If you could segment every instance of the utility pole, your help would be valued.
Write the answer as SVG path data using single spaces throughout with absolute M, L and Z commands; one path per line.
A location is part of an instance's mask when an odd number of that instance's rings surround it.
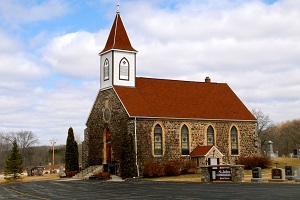
M 50 140 L 50 141 L 52 145 L 52 170 L 54 170 L 54 146 L 56 142 L 56 141 L 57 140 L 54 139 Z

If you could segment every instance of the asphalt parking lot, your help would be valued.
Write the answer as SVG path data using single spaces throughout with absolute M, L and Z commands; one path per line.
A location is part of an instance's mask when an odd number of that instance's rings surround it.
M 206 184 L 200 183 L 190 183 L 161 182 L 137 180 L 118 182 L 110 182 L 98 180 L 77 180 L 71 181 L 53 180 L 51 181 L 44 181 L 23 183 L 9 184 L 0 186 L 0 199 L 299 199 L 300 195 L 300 185 L 296 184 L 272 184 L 250 183 L 210 183 Z

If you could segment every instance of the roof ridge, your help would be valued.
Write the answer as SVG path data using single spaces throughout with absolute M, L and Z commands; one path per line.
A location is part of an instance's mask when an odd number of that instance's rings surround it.
M 184 80 L 176 79 L 172 79 L 168 78 L 170 79 L 159 78 L 151 77 L 153 78 L 149 77 L 137 77 L 135 78 L 142 79 L 150 79 L 154 80 L 169 81 L 177 81 L 182 82 L 197 83 L 202 83 L 217 84 L 223 84 L 228 85 L 227 83 L 213 82 L 198 81 L 190 80 Z
M 117 32 L 118 22 L 118 18 L 119 14 L 117 11 L 116 18 L 116 23 L 114 33 L 114 39 L 112 47 L 116 46 L 115 45 L 116 36 Z

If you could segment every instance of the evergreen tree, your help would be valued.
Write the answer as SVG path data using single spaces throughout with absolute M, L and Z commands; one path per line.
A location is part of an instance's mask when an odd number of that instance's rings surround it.
M 4 173 L 5 175 L 12 174 L 13 174 L 13 178 L 17 178 L 19 175 L 20 172 L 21 174 L 23 170 L 22 167 L 22 156 L 18 148 L 16 140 L 13 141 L 13 146 L 10 154 L 6 162 L 5 170 Z
M 132 134 L 127 134 L 125 138 L 124 142 L 122 146 L 121 169 L 121 174 L 122 178 L 131 178 L 135 176 L 136 176 L 137 170 L 134 144 L 134 139 Z
M 74 135 L 72 127 L 70 127 L 68 131 L 68 135 L 66 143 L 66 147 L 65 162 L 66 162 L 65 169 L 67 173 L 70 172 L 71 172 L 75 173 L 79 171 L 79 158 L 78 147 L 77 143 L 74 138 Z

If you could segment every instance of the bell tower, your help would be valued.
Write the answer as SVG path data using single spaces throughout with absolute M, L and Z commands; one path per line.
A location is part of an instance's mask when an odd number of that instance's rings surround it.
M 124 25 L 121 18 L 118 4 L 115 20 L 114 21 L 104 49 L 99 53 L 100 59 L 100 90 L 104 90 L 110 88 L 114 85 L 131 87 L 135 87 L 136 65 L 136 57 L 137 51 L 132 47 Z

